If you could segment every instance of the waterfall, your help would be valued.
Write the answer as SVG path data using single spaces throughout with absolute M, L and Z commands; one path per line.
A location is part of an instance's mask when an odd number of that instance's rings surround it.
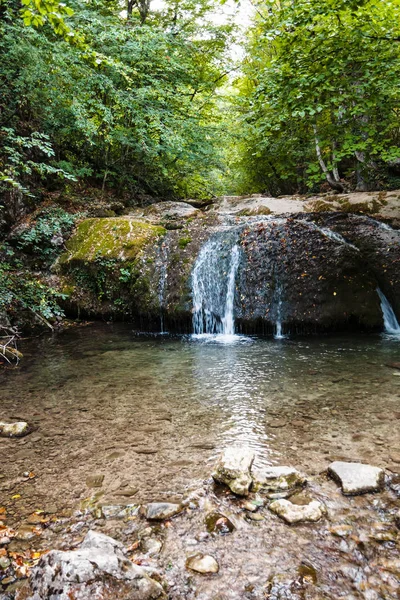
M 277 290 L 277 315 L 275 327 L 275 331 L 274 338 L 277 339 L 284 339 L 286 336 L 283 334 L 282 329 L 282 289 L 281 285 L 278 285 Z
M 347 241 L 344 237 L 337 233 L 327 228 L 318 226 L 317 224 L 312 221 L 305 221 L 305 224 L 318 231 L 324 235 L 324 236 L 329 238 L 341 244 L 349 247 L 358 252 L 359 252 L 359 248 Z
M 381 306 L 383 315 L 385 333 L 392 335 L 400 336 L 400 326 L 398 322 L 395 314 L 391 305 L 386 297 L 380 289 L 381 288 L 377 288 L 377 292 L 381 302 Z
M 225 311 L 224 317 L 222 319 L 222 323 L 223 333 L 227 335 L 234 335 L 235 331 L 234 326 L 234 319 L 233 312 L 234 308 L 235 286 L 235 281 L 237 269 L 238 268 L 240 255 L 238 246 L 236 243 L 231 250 L 231 265 L 228 277 Z
M 192 275 L 193 321 L 193 330 L 195 334 L 219 334 L 234 335 L 234 316 L 235 282 L 240 259 L 240 251 L 235 237 L 232 244 L 232 235 L 222 235 L 211 238 L 203 247 L 196 261 Z

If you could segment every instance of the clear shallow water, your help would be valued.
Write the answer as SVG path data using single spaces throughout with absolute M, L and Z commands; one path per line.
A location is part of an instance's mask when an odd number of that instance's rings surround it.
M 53 502 L 73 505 L 88 494 L 86 479 L 94 473 L 104 474 L 103 492 L 106 499 L 117 501 L 126 486 L 137 489 L 135 500 L 147 501 L 162 498 L 179 497 L 209 475 L 216 456 L 227 445 L 246 445 L 255 449 L 259 464 L 290 464 L 316 472 L 325 468 L 331 458 L 342 457 L 396 467 L 389 458 L 390 450 L 400 447 L 400 436 L 395 414 L 400 415 L 400 372 L 385 365 L 400 361 L 400 342 L 380 336 L 315 338 L 277 340 L 239 336 L 209 336 L 179 337 L 138 335 L 127 326 L 95 325 L 67 331 L 55 337 L 25 342 L 22 347 L 25 357 L 19 368 L 1 374 L 1 406 L 4 419 L 23 418 L 33 423 L 38 430 L 23 440 L 0 440 L 0 452 L 16 452 L 13 462 L 1 465 L 6 482 L 13 482 L 23 471 L 37 472 L 37 480 L 29 489 L 27 502 Z
M 1 439 L 0 505 L 7 507 L 7 524 L 32 530 L 26 517 L 38 509 L 60 516 L 65 508 L 75 508 L 94 494 L 102 504 L 121 504 L 180 499 L 193 490 L 200 496 L 195 508 L 165 525 L 154 527 L 151 535 L 162 540 L 163 548 L 159 557 L 142 556 L 140 548 L 133 558 L 146 565 L 160 569 L 169 584 L 172 600 L 232 600 L 278 598 L 289 600 L 397 599 L 400 582 L 399 540 L 393 517 L 399 507 L 394 488 L 378 494 L 345 499 L 334 482 L 327 479 L 323 471 L 333 459 L 358 460 L 385 467 L 388 473 L 400 473 L 400 371 L 386 365 L 400 361 L 400 341 L 384 336 L 337 337 L 276 340 L 238 336 L 181 337 L 137 335 L 127 326 L 96 325 L 69 330 L 53 338 L 32 340 L 23 344 L 24 359 L 18 369 L 1 373 L 1 408 L 4 419 L 28 419 L 37 429 L 24 439 Z M 248 521 L 239 500 L 207 483 L 215 460 L 223 448 L 231 444 L 251 446 L 256 451 L 258 464 L 290 464 L 304 471 L 309 479 L 308 493 L 324 502 L 329 516 L 317 524 L 289 527 L 265 508 L 260 510 L 261 522 Z M 59 520 L 29 541 L 16 538 L 13 549 L 69 547 L 79 544 L 88 527 L 102 530 L 130 546 L 148 524 L 144 518 L 136 521 L 96 520 L 82 521 Z M 205 537 L 204 515 L 216 508 L 236 514 L 240 526 L 232 535 Z M 189 576 L 184 562 L 191 552 L 212 553 L 221 565 L 218 577 Z M 102 487 L 90 488 L 92 475 L 104 475 Z M 305 566 L 312 571 L 315 584 L 302 576 Z M 31 470 L 37 476 L 27 482 L 20 475 Z M 344 537 L 334 531 L 345 527 Z

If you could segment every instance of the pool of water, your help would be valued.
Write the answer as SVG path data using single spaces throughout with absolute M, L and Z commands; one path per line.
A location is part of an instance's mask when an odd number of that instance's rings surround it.
M 400 361 L 400 342 L 382 336 L 338 337 L 275 340 L 268 338 L 213 336 L 182 337 L 141 335 L 122 325 L 93 325 L 78 329 L 72 329 L 51 338 L 34 339 L 23 343 L 24 359 L 18 368 L 1 373 L 1 406 L 4 419 L 25 419 L 35 426 L 36 432 L 20 440 L 0 440 L 3 456 L 15 451 L 14 460 L 1 464 L 1 470 L 9 482 L 27 471 L 34 471 L 38 478 L 28 491 L 34 502 L 74 503 L 89 492 L 85 481 L 93 474 L 105 475 L 102 490 L 107 498 L 115 500 L 126 488 L 137 489 L 135 500 L 146 501 L 158 498 L 179 497 L 209 475 L 216 456 L 228 445 L 246 445 L 255 449 L 258 462 L 270 464 L 287 463 L 316 472 L 335 458 L 373 461 L 381 466 L 393 465 L 389 453 L 400 446 L 400 431 L 394 425 L 400 414 L 400 371 L 386 365 Z
M 316 526 L 288 527 L 266 511 L 264 524 L 247 523 L 229 539 L 220 537 L 214 540 L 212 550 L 225 567 L 218 576 L 218 597 L 214 582 L 203 578 L 189 584 L 183 563 L 203 522 L 200 515 L 191 521 L 175 520 L 172 529 L 165 530 L 164 548 L 161 560 L 175 590 L 171 598 L 235 599 L 250 598 L 363 598 L 370 600 L 397 598 L 396 583 L 382 579 L 381 551 L 388 565 L 397 551 L 393 537 L 369 554 L 362 554 L 358 542 L 331 537 L 329 525 L 361 521 L 356 527 L 358 538 L 366 522 L 371 532 L 381 517 L 385 524 L 398 501 L 392 493 L 351 499 L 343 498 L 335 483 L 327 481 L 324 473 L 330 461 L 338 459 L 365 462 L 386 468 L 389 474 L 400 473 L 400 370 L 389 365 L 400 362 L 400 341 L 386 336 L 341 336 L 295 339 L 280 339 L 238 336 L 179 336 L 139 334 L 126 325 L 97 324 L 65 331 L 53 337 L 27 340 L 20 345 L 25 357 L 18 367 L 0 372 L 1 419 L 27 419 L 34 427 L 33 433 L 23 439 L 0 439 L 0 505 L 7 507 L 9 524 L 17 527 L 33 511 L 42 510 L 50 514 L 78 508 L 93 495 L 104 504 L 124 504 L 163 500 L 178 501 L 206 484 L 217 456 L 229 445 L 248 446 L 255 450 L 257 463 L 291 465 L 308 474 L 312 488 L 331 510 L 330 523 Z M 309 557 L 318 570 L 322 588 L 316 595 L 292 595 L 282 582 L 282 596 L 265 596 L 267 573 L 295 573 Z M 133 532 L 125 533 L 114 524 L 104 530 L 126 541 Z M 52 545 L 63 545 L 57 529 L 51 539 Z M 226 497 L 202 502 L 227 503 Z M 22 475 L 28 471 L 36 475 L 29 480 Z M 337 568 L 339 572 L 332 581 L 331 571 Z

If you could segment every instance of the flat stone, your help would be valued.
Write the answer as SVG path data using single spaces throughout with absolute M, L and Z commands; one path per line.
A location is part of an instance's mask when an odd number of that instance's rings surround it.
M 27 422 L 22 421 L 13 423 L 0 422 L 0 437 L 23 437 L 30 433 L 30 428 Z
M 287 421 L 282 419 L 273 419 L 268 422 L 267 423 L 268 426 L 272 428 L 281 428 L 286 426 L 287 425 Z
M 399 369 L 400 371 L 400 362 L 394 362 L 392 363 L 388 363 L 386 366 L 390 367 L 388 368 Z
M 264 516 L 262 514 L 252 512 L 254 513 L 248 513 L 246 516 L 247 519 L 258 522 L 261 521 L 265 520 Z
M 321 519 L 326 513 L 325 505 L 316 500 L 311 501 L 308 505 L 302 505 L 292 504 L 288 499 L 277 499 L 269 505 L 269 509 L 288 523 L 293 524 L 303 522 L 315 522 Z
M 383 469 L 376 467 L 360 463 L 352 463 L 337 461 L 330 464 L 328 468 L 328 472 L 331 477 L 340 483 L 344 495 L 357 495 L 369 492 L 376 492 L 383 489 L 385 476 Z
M 215 558 L 210 555 L 197 554 L 188 558 L 186 562 L 186 567 L 201 574 L 216 573 L 219 571 L 219 566 Z
M 171 503 L 149 503 L 147 506 L 146 518 L 149 520 L 155 520 L 159 521 L 163 520 L 168 519 L 176 515 L 183 510 L 182 509 L 181 505 Z
M 252 470 L 252 490 L 266 494 L 270 497 L 286 497 L 294 493 L 306 484 L 306 478 L 302 475 L 294 468 L 286 466 L 272 466 L 257 470 Z
M 391 452 L 390 454 L 390 458 L 393 462 L 398 463 L 400 463 L 400 452 Z
M 130 505 L 105 505 L 101 506 L 101 515 L 106 519 L 126 519 L 138 515 L 140 509 L 140 505 L 128 504 Z
M 97 488 L 102 486 L 104 479 L 105 475 L 92 475 L 86 478 L 86 485 L 91 488 Z
M 250 449 L 237 447 L 230 447 L 224 451 L 219 460 L 212 475 L 215 481 L 226 484 L 231 490 L 234 493 L 241 496 L 247 496 L 252 482 L 250 471 L 254 458 L 254 454 Z
M 125 550 L 122 544 L 103 534 L 93 531 L 89 531 L 80 547 L 73 551 L 65 551 L 53 550 L 41 558 L 37 566 L 33 570 L 29 580 L 29 592 L 23 597 L 27 600 L 40 600 L 53 598 L 59 600 L 87 600 L 91 598 L 117 598 L 133 600 L 154 600 L 165 597 L 163 589 L 159 582 L 151 578 L 144 569 L 127 559 Z

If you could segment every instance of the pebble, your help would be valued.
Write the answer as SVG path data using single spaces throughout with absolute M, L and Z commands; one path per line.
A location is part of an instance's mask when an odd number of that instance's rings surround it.
M 219 569 L 219 566 L 215 558 L 210 555 L 197 554 L 188 558 L 186 562 L 186 567 L 201 574 L 218 573 Z

